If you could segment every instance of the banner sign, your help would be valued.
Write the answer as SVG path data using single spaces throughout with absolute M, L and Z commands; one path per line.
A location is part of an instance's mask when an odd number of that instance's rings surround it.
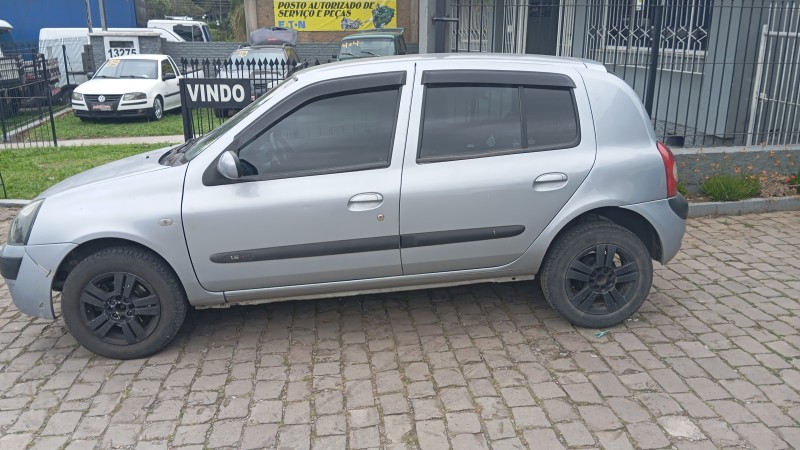
M 185 101 L 184 105 L 189 108 L 202 108 L 206 107 L 217 108 L 242 108 L 251 102 L 251 84 L 249 79 L 223 79 L 193 78 L 181 78 L 180 83 Z
M 319 1 L 297 0 L 274 0 L 275 26 L 290 28 L 299 31 L 353 31 L 377 28 L 397 28 L 396 7 L 396 0 L 356 1 Z

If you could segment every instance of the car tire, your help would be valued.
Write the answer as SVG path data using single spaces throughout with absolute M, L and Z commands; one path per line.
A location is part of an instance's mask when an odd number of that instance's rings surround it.
M 62 315 L 68 330 L 79 343 L 96 354 L 115 359 L 135 359 L 149 356 L 163 349 L 175 338 L 185 319 L 188 304 L 184 290 L 170 266 L 160 257 L 147 250 L 130 246 L 102 249 L 83 259 L 70 273 L 65 281 L 61 297 Z
M 163 100 L 159 95 L 154 99 L 153 106 L 150 112 L 150 119 L 155 120 L 153 121 L 158 121 L 162 119 L 164 114 L 164 105 Z
M 621 323 L 637 311 L 646 299 L 652 284 L 653 270 L 650 254 L 641 240 L 627 229 L 610 221 L 593 221 L 580 224 L 568 230 L 555 241 L 546 255 L 540 274 L 541 287 L 545 298 L 552 307 L 574 325 L 589 328 L 603 328 Z M 602 254 L 602 259 L 596 257 Z

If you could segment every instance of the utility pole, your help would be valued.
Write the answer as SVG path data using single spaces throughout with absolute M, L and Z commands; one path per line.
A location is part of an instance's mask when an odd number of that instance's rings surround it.
M 105 12 L 104 4 L 104 0 L 98 0 L 99 6 L 101 25 L 103 31 L 107 31 L 106 17 Z
M 92 33 L 93 31 L 92 21 L 91 17 L 90 0 L 85 0 L 85 6 L 87 22 L 88 29 L 89 33 Z

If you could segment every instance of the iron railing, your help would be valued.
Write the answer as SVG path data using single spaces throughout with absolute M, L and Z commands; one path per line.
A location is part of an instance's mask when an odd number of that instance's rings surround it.
M 185 78 L 207 79 L 212 83 L 214 79 L 239 80 L 249 80 L 251 96 L 250 102 L 264 94 L 280 82 L 295 72 L 311 65 L 320 65 L 319 59 L 313 62 L 269 59 L 193 59 L 182 58 L 180 62 L 181 72 Z M 229 117 L 236 113 L 239 109 L 215 108 L 190 108 L 185 105 L 189 102 L 183 101 L 184 135 L 188 139 L 202 135 L 214 129 Z M 181 92 L 182 99 L 189 93 Z
M 43 55 L 33 53 L 27 61 L 19 55 L 5 53 L 0 60 L 0 140 L 4 147 L 22 147 L 48 145 L 57 145 L 56 130 L 54 120 L 54 108 L 52 67 Z
M 647 106 L 659 138 L 675 146 L 762 145 L 800 145 L 800 0 L 590 0 L 451 0 L 447 21 L 439 21 L 435 26 L 448 27 L 448 52 L 470 51 L 544 54 L 592 59 L 600 62 L 631 86 Z

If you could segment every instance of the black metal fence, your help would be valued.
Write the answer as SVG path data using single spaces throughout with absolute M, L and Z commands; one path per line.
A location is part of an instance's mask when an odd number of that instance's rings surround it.
M 0 137 L 5 147 L 20 147 L 50 145 L 58 145 L 54 120 L 53 67 L 43 55 L 34 53 L 29 55 L 28 59 L 24 59 L 24 55 L 3 52 L 4 56 L 0 58 Z
M 186 80 L 197 81 L 187 85 L 186 81 L 181 83 L 181 96 L 184 125 L 184 135 L 187 140 L 204 134 L 210 131 L 241 109 L 242 105 L 252 102 L 295 72 L 311 65 L 319 65 L 320 61 L 297 61 L 274 59 L 190 59 L 182 58 L 180 62 L 181 72 Z M 230 89 L 231 81 L 235 80 L 246 84 L 248 96 L 244 102 L 233 102 L 237 93 Z
M 783 145 L 800 144 L 800 0 L 571 0 L 453 0 L 444 15 L 433 19 L 444 41 L 438 46 L 449 52 L 486 52 L 527 53 L 586 58 L 602 62 L 608 70 L 627 82 L 639 95 L 651 116 L 659 138 L 675 146 L 693 147 L 727 145 Z

